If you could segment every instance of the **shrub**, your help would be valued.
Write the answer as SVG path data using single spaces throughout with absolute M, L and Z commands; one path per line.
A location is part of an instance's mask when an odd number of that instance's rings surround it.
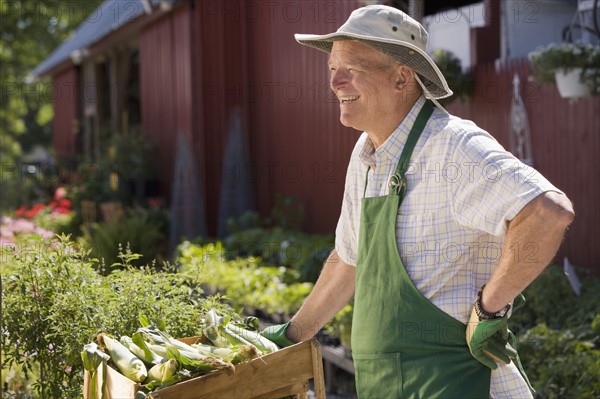
M 22 369 L 26 380 L 34 380 L 33 387 L 41 397 L 68 398 L 81 398 L 83 371 L 80 355 L 83 345 L 91 342 L 99 332 L 105 331 L 115 335 L 130 334 L 139 327 L 138 318 L 141 314 L 166 321 L 168 332 L 174 336 L 196 336 L 200 315 L 209 308 L 219 307 L 218 298 L 202 296 L 198 275 L 177 273 L 170 270 L 158 273 L 147 267 L 135 268 L 130 263 L 138 256 L 129 252 L 122 253 L 119 259 L 122 269 L 105 277 L 95 272 L 97 266 L 89 256 L 89 252 L 78 248 L 63 236 L 59 242 L 30 241 L 25 248 L 17 246 L 17 250 L 4 249 L 2 263 L 2 322 L 1 333 L 2 369 Z
M 127 212 L 122 219 L 94 224 L 90 227 L 83 227 L 83 235 L 81 243 L 91 250 L 91 256 L 100 260 L 99 269 L 105 275 L 110 273 L 111 268 L 119 267 L 117 254 L 123 246 L 127 247 L 130 251 L 142 255 L 137 259 L 132 259 L 130 264 L 140 266 L 146 264 L 156 259 L 160 260 L 166 258 L 166 236 L 168 217 L 162 210 L 148 210 L 140 208 L 133 208 Z
M 287 229 L 280 227 L 255 227 L 249 229 L 236 232 L 230 235 L 223 240 L 227 258 L 232 259 L 251 256 L 260 257 L 263 264 L 268 265 L 286 266 L 295 270 L 299 273 L 299 281 L 315 282 L 318 277 L 324 262 L 331 252 L 334 246 L 333 236 L 329 235 L 306 234 L 299 231 Z
M 517 335 L 519 353 L 528 376 L 537 393 L 537 397 L 546 399 L 571 398 L 600 398 L 600 302 L 597 297 L 600 290 L 600 279 L 580 271 L 584 277 L 582 291 L 580 296 L 575 295 L 559 267 L 551 266 L 525 290 L 526 305 L 514 313 L 509 322 L 509 326 Z
M 211 291 L 222 292 L 232 306 L 239 311 L 245 308 L 254 308 L 273 315 L 277 314 L 287 318 L 298 310 L 312 289 L 313 283 L 299 282 L 299 272 L 283 267 L 269 267 L 260 264 L 260 259 L 251 257 L 232 260 L 227 260 L 224 255 L 224 250 L 220 243 L 200 246 L 185 242 L 177 249 L 180 256 L 178 260 L 182 271 L 202 275 L 202 280 Z

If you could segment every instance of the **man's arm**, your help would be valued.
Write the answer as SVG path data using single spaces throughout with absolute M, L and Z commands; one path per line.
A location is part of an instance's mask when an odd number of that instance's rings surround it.
M 286 331 L 286 335 L 293 341 L 298 342 L 307 340 L 313 337 L 330 319 L 334 317 L 337 313 L 350 299 L 354 293 L 355 287 L 355 267 L 347 264 L 340 259 L 336 251 L 333 251 L 327 260 L 313 290 L 300 309 L 292 319 L 289 326 Z
M 565 195 L 555 192 L 547 192 L 538 196 L 524 207 L 509 224 L 499 262 L 485 287 L 482 296 L 481 303 L 484 310 L 493 313 L 503 308 L 528 286 L 545 268 L 555 255 L 561 243 L 567 227 L 573 221 L 574 215 L 572 204 Z

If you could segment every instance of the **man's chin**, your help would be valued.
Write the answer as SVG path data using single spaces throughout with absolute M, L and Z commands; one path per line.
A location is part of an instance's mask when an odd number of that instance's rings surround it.
M 362 130 L 355 126 L 356 124 L 349 118 L 345 117 L 341 115 L 340 118 L 340 122 L 343 126 L 355 129 L 356 130 Z

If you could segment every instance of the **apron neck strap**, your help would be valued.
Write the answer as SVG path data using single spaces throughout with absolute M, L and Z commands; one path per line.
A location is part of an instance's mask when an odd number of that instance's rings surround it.
M 419 113 L 410 131 L 402 152 L 394 175 L 390 179 L 390 194 L 400 195 L 402 198 L 406 190 L 406 181 L 405 176 L 411 156 L 418 140 L 429 118 L 433 112 L 434 106 L 430 100 L 426 100 L 426 101 Z

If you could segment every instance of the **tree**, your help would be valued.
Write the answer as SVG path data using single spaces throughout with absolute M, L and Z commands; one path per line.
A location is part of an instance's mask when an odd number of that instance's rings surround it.
M 0 0 L 0 190 L 0 211 L 14 207 L 16 201 L 23 200 L 20 188 L 22 182 L 19 162 L 22 151 L 29 151 L 34 144 L 49 146 L 51 139 L 51 124 L 53 113 L 48 80 L 27 82 L 27 75 L 70 35 L 100 4 L 102 0 Z

